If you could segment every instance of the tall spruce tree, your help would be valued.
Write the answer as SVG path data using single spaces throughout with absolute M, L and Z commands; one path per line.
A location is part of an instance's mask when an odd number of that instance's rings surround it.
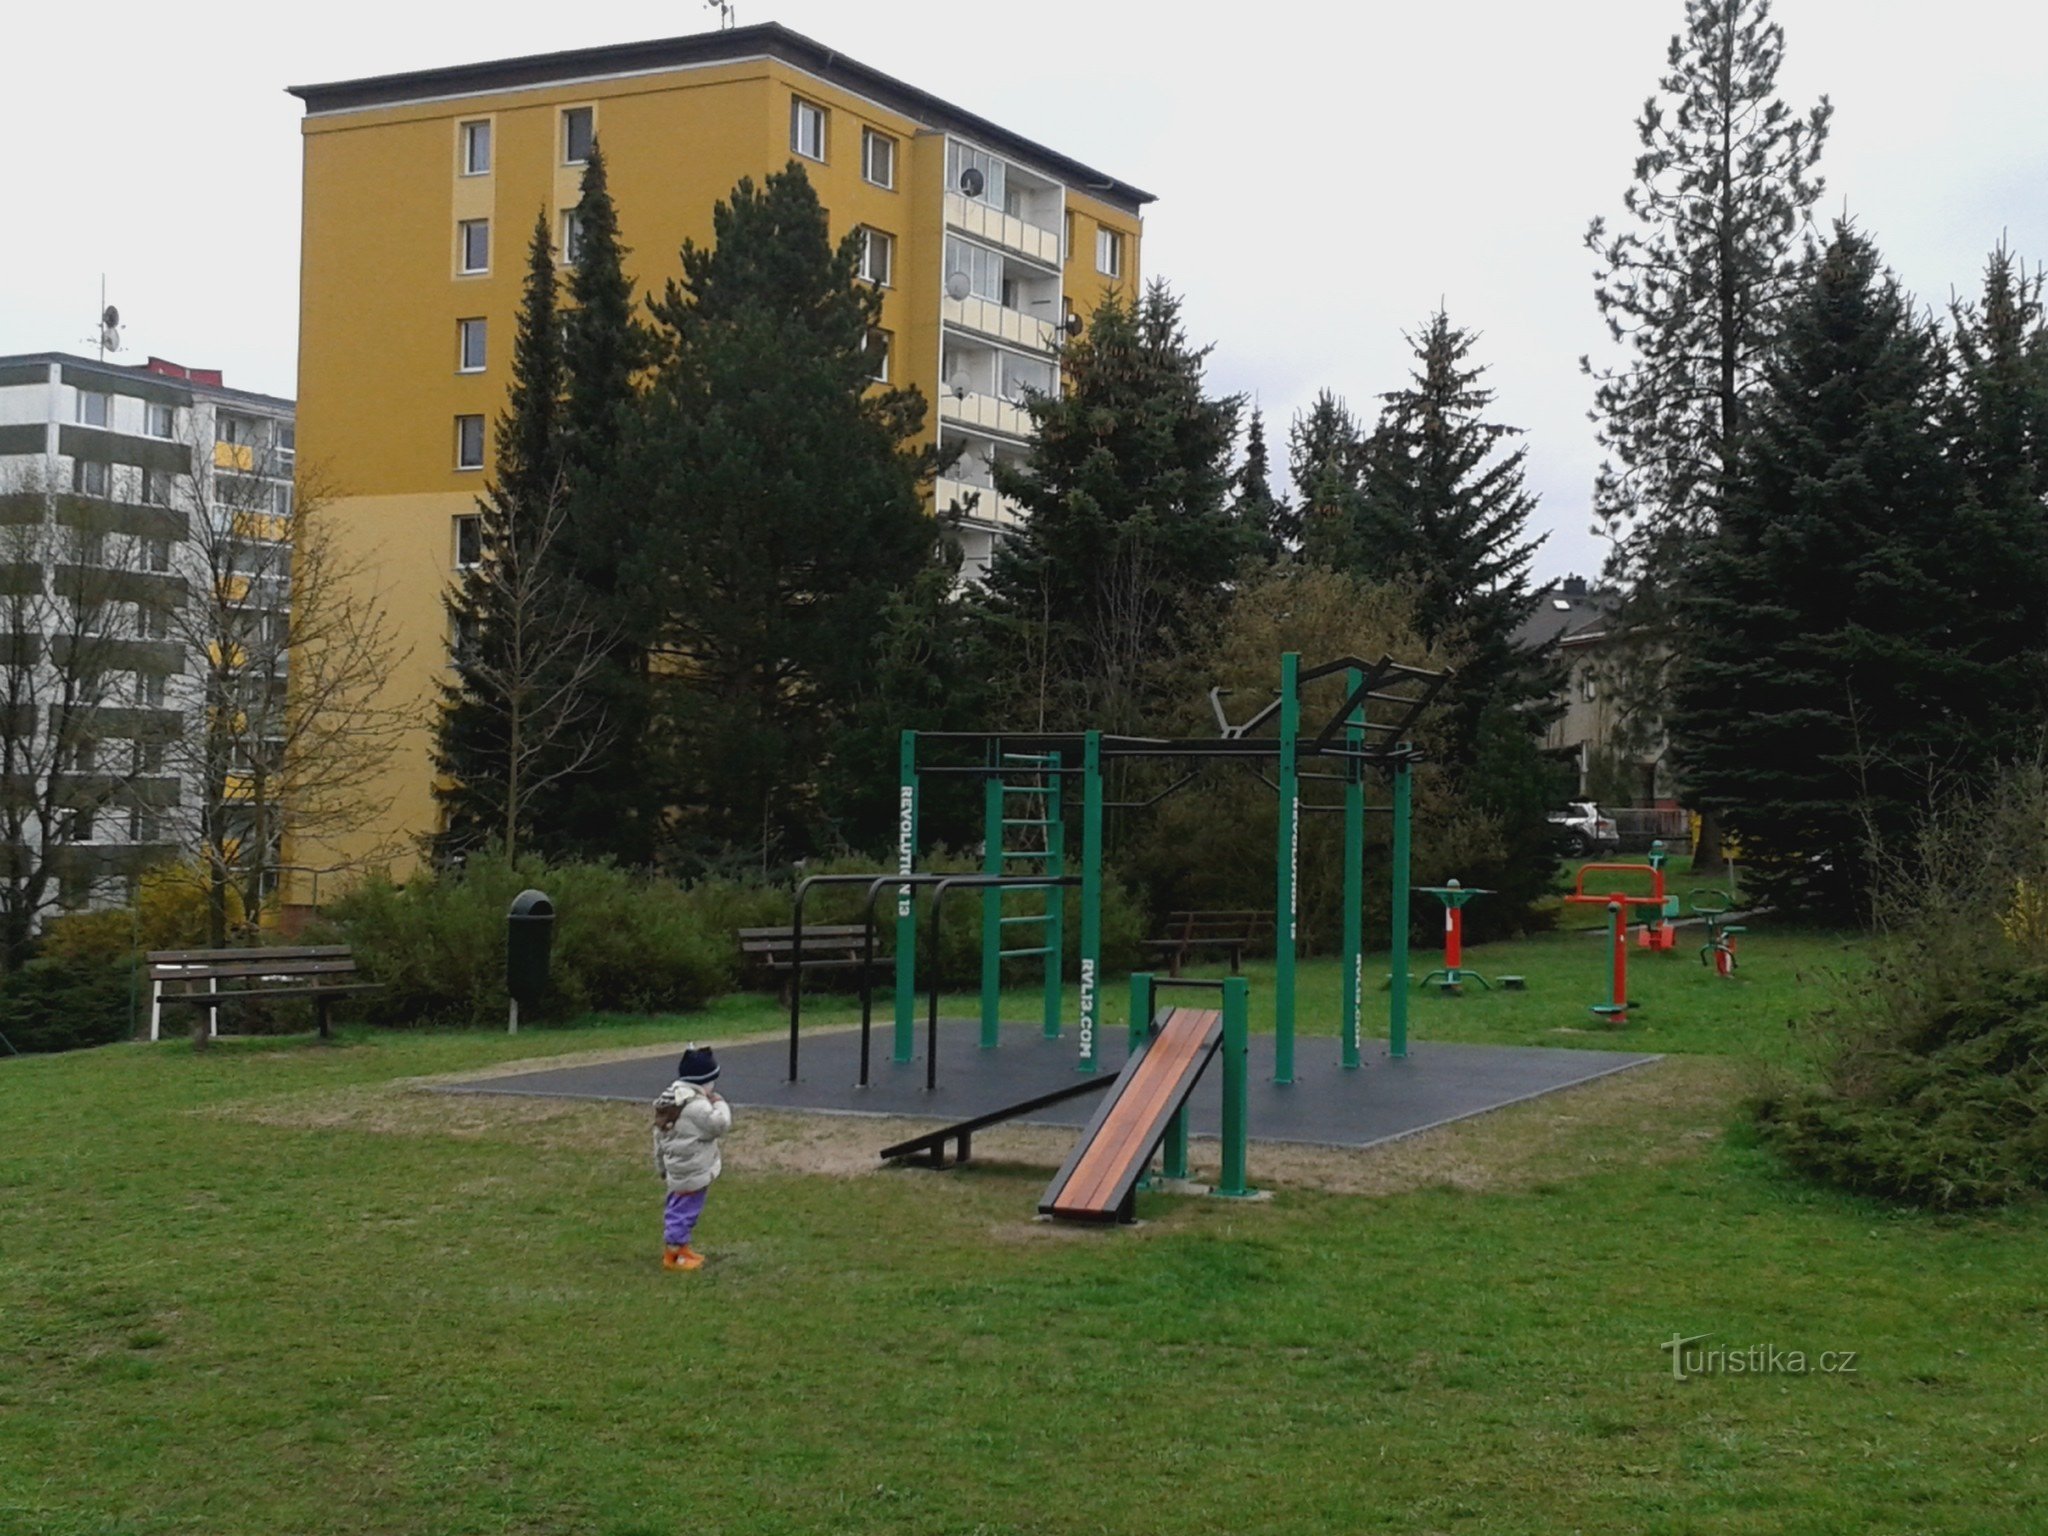
M 1796 284 L 1800 233 L 1825 186 L 1816 171 L 1832 112 L 1826 97 L 1802 116 L 1775 93 L 1785 42 L 1768 0 L 1686 0 L 1684 29 L 1670 41 L 1665 74 L 1636 122 L 1640 146 L 1619 229 L 1595 217 L 1585 239 L 1597 259 L 1595 299 L 1610 336 L 1628 355 L 1618 369 L 1581 364 L 1597 383 L 1593 417 L 1606 454 L 1594 487 L 1595 526 L 1611 540 L 1609 571 L 1626 593 L 1606 682 L 1632 720 L 1656 721 L 1667 701 L 1675 596 L 1736 472 L 1745 411 L 1787 295 Z M 1717 824 L 1710 814 L 1702 831 L 1699 868 L 1719 865 Z M 1649 747 L 1656 731 L 1646 726 L 1638 746 Z
M 896 599 L 934 560 L 935 525 L 923 509 L 921 486 L 934 469 L 930 450 L 918 447 L 926 406 L 916 391 L 875 387 L 871 337 L 881 318 L 882 292 L 858 277 L 859 235 L 831 244 L 826 214 L 801 167 L 793 163 L 758 186 L 744 178 L 714 212 L 715 244 L 682 246 L 682 278 L 649 304 L 660 356 L 642 409 L 623 440 L 610 495 L 637 518 L 645 536 L 620 576 L 626 610 L 650 614 L 659 720 L 672 851 L 686 865 L 730 855 L 769 865 L 819 847 L 823 817 L 815 795 L 867 684 Z
M 1329 569 L 1349 569 L 1354 561 L 1354 544 L 1358 535 L 1366 448 L 1362 426 L 1343 400 L 1327 389 L 1320 391 L 1307 412 L 1297 416 L 1289 431 L 1289 468 L 1296 495 L 1295 529 L 1302 559 Z
M 1983 520 L 1965 514 L 1941 427 L 1945 366 L 1938 337 L 1889 275 L 1870 241 L 1844 223 L 1805 266 L 1804 285 L 1784 314 L 1782 338 L 1768 359 L 1734 486 L 1686 588 L 1669 727 L 1691 803 L 1720 811 L 1741 842 L 1745 864 L 1765 897 L 1817 918 L 1850 913 L 1866 889 L 1872 838 L 1901 850 L 1934 792 L 1984 766 L 2003 669 L 2018 658 L 1981 645 L 1973 616 L 1973 579 L 1994 556 Z
M 1518 644 L 1517 632 L 1534 604 L 1527 581 L 1531 560 L 1542 539 L 1527 532 L 1537 501 L 1525 486 L 1526 447 L 1511 446 L 1518 429 L 1485 419 L 1494 394 L 1483 386 L 1483 368 L 1470 360 L 1475 339 L 1439 309 L 1410 341 L 1416 362 L 1408 387 L 1382 394 L 1382 412 L 1367 448 L 1348 570 L 1367 581 L 1398 584 L 1413 594 L 1415 621 L 1422 637 L 1453 655 L 1459 672 L 1448 695 L 1441 752 L 1472 798 L 1495 817 L 1508 855 L 1490 879 L 1519 913 L 1545 891 L 1554 869 L 1554 837 L 1545 817 L 1560 788 L 1540 752 L 1558 683 L 1555 659 Z
M 1022 469 L 997 465 L 997 488 L 1024 504 L 1030 517 L 1018 535 L 1000 548 L 988 574 L 981 611 L 996 654 L 1010 658 L 1014 673 L 1007 688 L 1013 716 L 1030 723 L 1136 728 L 1156 702 L 1155 664 L 1178 651 L 1207 622 L 1237 564 L 1258 547 L 1259 537 L 1232 516 L 1230 461 L 1241 400 L 1208 396 L 1203 372 L 1208 349 L 1190 345 L 1182 323 L 1180 299 L 1157 281 L 1133 304 L 1112 293 L 1062 358 L 1063 388 L 1029 401 L 1036 436 Z
M 444 598 L 455 639 L 437 727 L 435 793 L 444 810 L 444 829 L 436 843 L 440 857 L 452 856 L 505 833 L 507 789 L 519 776 L 513 719 L 517 709 L 507 684 L 513 599 L 503 580 L 506 551 L 528 544 L 563 496 L 562 409 L 564 374 L 553 245 L 545 209 L 536 219 L 513 339 L 508 397 L 495 425 L 492 477 L 478 503 L 480 558 L 462 567 Z
M 1988 257 L 1980 300 L 1951 303 L 1954 376 L 1945 423 L 1960 480 L 1959 516 L 1982 531 L 1969 545 L 1987 559 L 1971 581 L 1976 596 L 1968 620 L 1978 632 L 1972 643 L 1989 652 L 2014 657 L 2002 674 L 2008 692 L 1982 724 L 2001 756 L 2018 757 L 2035 749 L 2043 720 L 2048 720 L 2048 684 L 2038 647 L 2048 632 L 2048 329 L 2044 329 L 2042 278 L 2026 272 L 2002 242 Z
M 652 358 L 652 339 L 636 315 L 634 292 L 601 142 L 593 142 L 582 173 L 574 252 L 565 250 L 567 302 L 562 319 L 563 393 L 559 436 L 570 513 L 559 546 L 588 609 L 607 615 L 605 652 L 583 683 L 591 708 L 607 722 L 604 742 L 564 739 L 538 818 L 541 846 L 559 856 L 610 857 L 638 866 L 653 859 L 666 815 L 659 792 L 664 776 L 649 760 L 655 747 L 649 669 L 655 615 L 631 601 L 638 589 L 629 572 L 644 556 L 645 526 L 637 508 L 619 496 L 616 480 L 620 444 L 638 401 L 638 381 Z
M 1247 431 L 1245 457 L 1233 480 L 1232 511 L 1237 524 L 1249 535 L 1255 535 L 1267 561 L 1271 562 L 1293 547 L 1300 537 L 1294 509 L 1282 498 L 1275 497 L 1271 487 L 1271 466 L 1261 410 L 1253 409 Z

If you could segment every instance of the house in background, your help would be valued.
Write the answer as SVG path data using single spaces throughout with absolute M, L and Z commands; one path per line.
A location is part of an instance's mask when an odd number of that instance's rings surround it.
M 1622 597 L 1615 589 L 1592 586 L 1584 577 L 1570 576 L 1544 590 L 1517 633 L 1517 642 L 1527 649 L 1554 647 L 1564 668 L 1562 711 L 1548 732 L 1544 748 L 1573 774 L 1578 798 L 1594 799 L 1623 821 L 1628 810 L 1655 811 L 1657 828 L 1677 813 L 1677 803 L 1664 766 L 1665 743 L 1661 726 L 1642 727 L 1626 719 L 1611 683 L 1619 655 L 1613 623 Z M 1625 839 L 1632 828 L 1621 827 Z

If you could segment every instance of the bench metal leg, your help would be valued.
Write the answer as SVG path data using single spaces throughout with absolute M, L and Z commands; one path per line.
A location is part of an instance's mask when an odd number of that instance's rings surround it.
M 331 1040 L 329 1011 L 330 1003 L 327 998 L 321 998 L 316 1001 L 316 1016 L 319 1038 L 324 1041 Z

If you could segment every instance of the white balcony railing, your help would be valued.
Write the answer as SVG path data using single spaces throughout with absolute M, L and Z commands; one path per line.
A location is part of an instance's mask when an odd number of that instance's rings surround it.
M 941 420 L 1020 438 L 1028 438 L 1032 432 L 1031 417 L 1023 407 L 995 396 L 974 392 L 957 396 L 947 391 L 939 396 L 938 407 Z
M 979 200 L 968 198 L 956 192 L 947 192 L 945 199 L 945 219 L 950 226 L 1045 266 L 1059 268 L 1062 259 L 1060 234 L 1025 221 Z
M 1054 352 L 1058 330 L 1052 323 L 971 294 L 965 299 L 942 298 L 942 319 L 972 331 L 1049 355 Z
M 1008 530 L 1021 527 L 1027 515 L 1021 505 L 991 488 L 940 476 L 935 483 L 935 507 L 942 515 L 957 504 L 968 508 L 971 498 L 976 498 L 966 516 L 972 524 Z

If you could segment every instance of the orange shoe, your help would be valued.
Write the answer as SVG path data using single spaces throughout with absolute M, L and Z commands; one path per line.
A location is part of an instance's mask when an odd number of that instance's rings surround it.
M 702 1268 L 706 1261 L 704 1256 L 696 1252 L 686 1243 L 679 1250 L 678 1268 L 692 1271 Z
M 665 1245 L 662 1266 L 665 1270 L 672 1271 L 695 1267 L 687 1263 L 685 1257 L 689 1251 L 684 1245 Z

